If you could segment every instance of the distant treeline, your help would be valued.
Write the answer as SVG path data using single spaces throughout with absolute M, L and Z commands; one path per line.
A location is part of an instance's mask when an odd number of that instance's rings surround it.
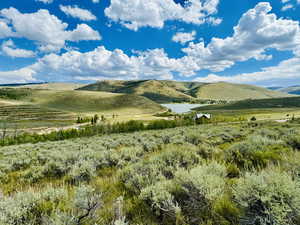
M 195 121 L 193 115 L 186 115 L 179 118 L 172 120 L 155 120 L 146 122 L 133 120 L 126 122 L 119 122 L 111 124 L 109 123 L 101 123 L 92 125 L 88 125 L 78 129 L 74 129 L 55 131 L 48 134 L 24 133 L 16 136 L 3 138 L 0 141 L 0 146 L 4 146 L 20 144 L 29 143 L 34 143 L 50 141 L 56 141 L 69 139 L 83 137 L 89 137 L 99 135 L 111 134 L 116 133 L 125 133 L 141 131 L 148 130 L 156 130 L 179 127 L 184 126 L 189 126 L 198 124 L 202 124 L 224 122 L 241 122 L 246 120 L 241 117 L 221 117 L 219 116 L 209 120 L 209 119 L 199 121 Z

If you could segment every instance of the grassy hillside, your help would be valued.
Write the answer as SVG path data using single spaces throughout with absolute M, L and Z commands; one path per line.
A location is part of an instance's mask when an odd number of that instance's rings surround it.
M 157 102 L 162 102 L 183 101 L 187 101 L 193 97 L 183 92 L 189 90 L 185 86 L 178 82 L 167 81 L 145 80 L 140 81 L 104 81 L 93 84 L 80 88 L 78 90 L 101 91 L 107 91 L 115 93 L 123 93 L 140 95 L 148 98 Z
M 129 93 L 144 96 L 152 100 L 160 103 L 199 100 L 229 100 L 231 101 L 247 99 L 258 99 L 280 97 L 287 97 L 289 94 L 274 91 L 259 87 L 249 85 L 245 85 L 225 83 L 216 83 L 212 84 L 196 82 L 159 81 L 157 80 L 141 80 L 139 81 L 102 81 L 79 88 L 79 90 L 100 91 L 106 91 L 116 93 Z
M 267 98 L 286 97 L 289 95 L 275 91 L 269 90 L 264 88 L 250 85 L 236 84 L 221 82 L 219 83 L 209 84 L 199 87 L 195 93 L 195 96 L 199 98 L 219 100 L 221 99 L 224 100 L 229 100 L 233 101 L 247 99 L 262 99 Z
M 119 94 L 104 92 L 75 91 L 69 90 L 62 91 L 52 90 L 41 90 L 25 88 L 27 89 L 20 88 L 16 89 L 6 88 L 7 89 L 2 88 L 0 91 L 0 99 L 11 100 L 16 100 L 35 105 L 40 107 L 76 113 L 110 112 L 121 113 L 125 111 L 129 114 L 146 113 L 155 113 L 163 109 L 161 106 L 144 97 L 135 95 L 125 94 Z
M 282 98 L 264 99 L 246 100 L 238 101 L 233 103 L 222 105 L 214 105 L 197 108 L 199 110 L 237 110 L 258 109 L 268 109 L 275 108 L 273 109 L 292 108 L 296 108 L 300 107 L 300 97 L 288 97 L 286 98 Z
M 116 121 L 126 121 L 134 119 L 139 120 L 151 120 L 155 118 L 154 114 L 165 110 L 162 106 L 142 96 L 127 94 L 119 94 L 104 92 L 75 91 L 71 90 L 46 90 L 26 88 L 0 88 L 0 136 L 2 127 L 7 127 L 11 129 L 19 128 L 23 128 L 30 132 L 36 131 L 31 128 L 38 128 L 42 129 L 46 127 L 51 127 L 55 128 L 74 124 L 78 116 L 86 117 L 90 117 L 96 114 L 101 115 L 105 115 L 106 119 Z M 112 115 L 119 115 L 113 120 Z

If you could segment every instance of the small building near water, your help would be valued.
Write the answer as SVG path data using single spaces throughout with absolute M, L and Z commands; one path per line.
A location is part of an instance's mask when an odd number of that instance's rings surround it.
M 213 117 L 212 116 L 211 114 L 198 113 L 194 116 L 196 117 L 194 118 L 197 124 L 201 124 L 205 123 L 205 121 L 209 120 Z
M 198 119 L 203 119 L 201 118 L 206 119 L 211 119 L 212 117 L 212 115 L 210 114 L 197 113 L 195 116 L 196 121 Z

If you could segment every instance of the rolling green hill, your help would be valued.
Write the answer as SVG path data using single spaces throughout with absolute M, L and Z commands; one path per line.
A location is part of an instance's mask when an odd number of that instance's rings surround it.
M 264 88 L 251 85 L 238 84 L 234 84 L 222 82 L 218 83 L 216 83 L 204 85 L 199 87 L 195 93 L 195 96 L 199 98 L 218 100 L 222 99 L 223 100 L 235 101 L 247 99 L 258 99 L 273 98 L 286 97 L 289 95 L 284 93 L 283 93 L 266 89 Z
M 139 95 L 146 97 L 156 102 L 162 103 L 171 102 L 181 102 L 195 100 L 221 100 L 234 101 L 248 99 L 258 99 L 282 97 L 288 97 L 288 94 L 270 90 L 260 87 L 248 85 L 234 84 L 221 82 L 212 84 L 208 83 L 192 82 L 186 82 L 150 80 L 142 80 L 138 81 L 102 81 L 79 88 L 78 90 L 101 91 L 106 91 L 116 93 L 127 93 Z
M 164 108 L 156 103 L 144 97 L 131 94 L 119 94 L 104 92 L 78 91 L 72 90 L 56 91 L 58 90 L 42 90 L 26 88 L 0 88 L 0 100 L 8 102 L 9 101 L 18 101 L 24 104 L 31 104 L 40 107 L 75 113 L 84 113 L 107 112 L 111 112 L 115 113 L 122 112 L 129 114 L 156 113 Z
M 188 92 L 188 88 L 184 84 L 180 82 L 168 81 L 146 80 L 142 80 L 140 81 L 104 81 L 93 84 L 88 85 L 79 89 L 79 90 L 100 91 L 106 91 L 116 93 L 123 93 L 140 95 L 148 98 L 157 102 L 162 102 L 183 101 L 187 101 L 193 97 L 184 92 Z
M 197 108 L 196 110 L 235 110 L 266 109 L 270 109 L 275 108 L 273 109 L 292 108 L 296 108 L 300 107 L 300 97 L 285 97 L 287 98 L 282 98 L 262 99 L 244 100 L 235 102 L 233 103 L 222 105 L 214 105 Z

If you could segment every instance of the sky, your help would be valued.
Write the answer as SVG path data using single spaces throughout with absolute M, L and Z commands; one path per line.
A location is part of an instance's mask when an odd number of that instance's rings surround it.
M 220 81 L 268 86 L 285 86 L 300 85 L 300 0 L 271 0 L 267 1 L 251 0 L 21 0 L 1 0 L 0 5 L 0 84 L 36 82 L 71 82 L 88 83 L 106 79 L 127 80 L 150 79 L 162 79 L 186 81 L 213 82 Z

